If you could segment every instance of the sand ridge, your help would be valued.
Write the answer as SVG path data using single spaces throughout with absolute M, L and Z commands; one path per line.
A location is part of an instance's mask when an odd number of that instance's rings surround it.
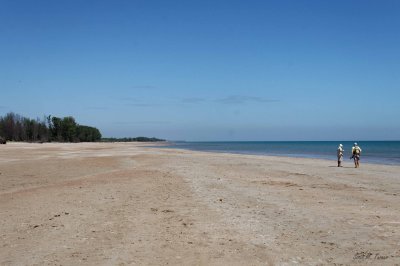
M 342 169 L 335 167 L 336 162 L 322 160 L 200 152 L 154 148 L 135 143 L 82 143 L 76 144 L 46 143 L 42 144 L 11 143 L 0 146 L 0 212 L 1 216 L 0 265 L 295 265 L 395 265 L 400 263 L 400 167 L 394 166 L 360 164 L 361 168 L 355 170 L 349 160 Z

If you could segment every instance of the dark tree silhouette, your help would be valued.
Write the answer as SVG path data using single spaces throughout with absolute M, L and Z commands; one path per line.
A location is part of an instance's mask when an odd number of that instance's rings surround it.
M 77 124 L 74 118 L 70 116 L 62 118 L 49 116 L 45 117 L 41 120 L 39 118 L 35 120 L 20 116 L 11 112 L 2 117 L 0 115 L 0 137 L 5 140 L 15 141 L 48 142 L 46 141 L 76 142 L 83 141 L 88 142 L 99 141 L 101 138 L 101 132 L 96 128 Z

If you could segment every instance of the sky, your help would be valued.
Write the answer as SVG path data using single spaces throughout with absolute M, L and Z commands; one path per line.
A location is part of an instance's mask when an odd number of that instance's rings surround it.
M 317 0 L 247 1 L 224 0 L 180 1 L 123 0 L 105 1 L 40 1 L 0 0 L 0 115 L 12 112 L 32 118 L 50 115 L 59 117 L 73 116 L 78 123 L 99 128 L 104 137 L 119 137 L 152 136 L 172 140 L 201 141 L 321 140 L 400 140 L 400 0 L 321 1 Z

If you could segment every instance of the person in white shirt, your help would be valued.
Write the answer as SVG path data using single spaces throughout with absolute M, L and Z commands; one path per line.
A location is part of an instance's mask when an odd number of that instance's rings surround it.
M 343 155 L 344 151 L 342 143 L 341 145 L 340 143 L 337 149 L 338 166 L 338 167 L 342 167 Z

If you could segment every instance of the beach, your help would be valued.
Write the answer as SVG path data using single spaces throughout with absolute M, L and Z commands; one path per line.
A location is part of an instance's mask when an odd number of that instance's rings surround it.
M 204 152 L 152 147 L 145 143 L 46 143 L 40 144 L 8 143 L 0 146 L 0 265 L 400 265 L 400 166 L 365 164 L 361 161 L 361 168 L 355 169 L 351 160 L 346 160 L 341 168 L 336 167 L 337 162 L 328 160 Z

